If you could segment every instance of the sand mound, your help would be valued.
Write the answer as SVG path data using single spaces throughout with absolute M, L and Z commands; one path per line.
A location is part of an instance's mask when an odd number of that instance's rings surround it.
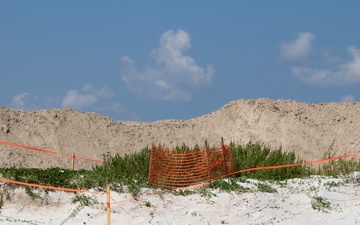
M 168 147 L 184 144 L 191 146 L 198 144 L 202 146 L 206 140 L 212 145 L 218 146 L 222 136 L 227 144 L 232 141 L 238 144 L 245 144 L 249 141 L 260 142 L 273 148 L 281 146 L 286 151 L 295 151 L 301 159 L 312 160 L 322 158 L 325 152 L 332 148 L 335 154 L 352 153 L 360 153 L 360 103 L 343 103 L 309 104 L 288 100 L 257 99 L 259 100 L 236 100 L 225 105 L 217 111 L 189 120 L 167 120 L 152 122 L 140 122 L 118 121 L 93 113 L 79 112 L 67 109 L 40 110 L 33 112 L 28 112 L 4 107 L 0 107 L 0 140 L 12 142 L 68 154 L 76 153 L 77 156 L 101 160 L 105 154 L 124 154 L 137 151 L 152 144 L 163 144 Z M 70 159 L 62 156 L 42 153 L 0 144 L 0 166 L 17 166 L 42 168 L 53 167 L 70 167 Z M 88 169 L 95 164 L 84 161 L 76 161 L 76 169 L 84 168 Z

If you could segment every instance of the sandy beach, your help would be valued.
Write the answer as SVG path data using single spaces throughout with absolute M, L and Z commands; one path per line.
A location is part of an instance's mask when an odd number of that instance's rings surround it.
M 240 183 L 247 191 L 238 193 L 207 189 L 199 189 L 188 195 L 182 196 L 180 191 L 173 191 L 157 189 L 143 189 L 136 201 L 130 193 L 121 193 L 111 192 L 111 224 L 147 224 L 172 225 L 233 224 L 314 224 L 360 224 L 360 186 L 359 177 L 334 178 L 315 176 L 306 179 L 293 179 L 275 183 L 253 180 L 249 179 Z M 0 216 L 0 225 L 7 225 L 17 224 L 21 225 L 38 224 L 56 225 L 63 224 L 78 224 L 95 225 L 107 223 L 106 203 L 106 196 L 101 194 L 80 194 L 91 198 L 89 206 L 79 207 L 79 202 L 75 203 L 71 202 L 76 194 L 57 191 L 47 193 L 39 191 L 40 198 L 32 199 L 25 192 L 24 188 L 16 188 L 11 191 L 12 200 L 3 205 Z M 269 192 L 259 191 L 257 183 L 262 183 L 270 187 Z

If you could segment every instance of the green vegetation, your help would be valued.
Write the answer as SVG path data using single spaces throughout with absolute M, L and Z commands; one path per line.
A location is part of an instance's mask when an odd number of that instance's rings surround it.
M 1 210 L 4 205 L 6 201 L 10 201 L 10 194 L 9 185 L 5 185 L 4 184 L 0 185 L 0 208 Z
M 26 186 L 25 189 L 26 194 L 33 200 L 37 198 L 40 198 L 40 195 L 34 192 L 31 187 Z
M 78 203 L 81 205 L 86 206 L 92 205 L 98 203 L 98 202 L 91 197 L 89 196 L 85 196 L 87 195 L 75 193 L 74 197 L 71 200 L 71 201 L 73 204 Z
M 259 145 L 261 144 L 249 142 L 248 144 L 244 145 L 236 145 L 231 143 L 229 147 L 233 155 L 235 170 L 237 171 L 252 168 L 270 166 L 277 166 L 282 165 L 302 163 L 302 160 L 297 160 L 295 153 L 291 152 L 283 152 L 281 148 L 272 150 L 270 147 Z M 308 177 L 311 173 L 310 167 L 304 166 L 294 166 L 285 168 L 273 169 L 254 171 L 236 174 L 237 177 L 242 176 L 249 178 L 264 180 L 282 180 L 294 178 Z
M 86 179 L 91 179 L 94 187 L 101 187 L 105 188 L 106 185 L 110 185 L 112 189 L 117 191 L 122 192 L 118 187 L 127 186 L 130 191 L 135 195 L 139 192 L 141 187 L 147 186 L 148 172 L 150 160 L 150 148 L 144 148 L 139 152 L 128 155 L 123 156 L 115 155 L 114 157 L 110 156 L 104 159 L 103 165 L 94 167 L 92 171 L 88 171 L 90 176 Z
M 330 161 L 326 163 L 325 163 L 318 169 L 317 174 L 323 175 L 326 176 L 331 176 L 336 177 L 341 176 L 345 177 L 348 182 L 353 181 L 351 176 L 349 175 L 353 172 L 356 171 L 360 171 L 360 160 L 356 160 L 355 158 L 347 159 L 342 158 L 334 161 Z M 325 154 L 324 158 L 331 158 L 335 156 L 335 154 L 330 152 L 332 151 L 330 150 Z M 344 153 L 345 156 L 348 153 Z
M 264 192 L 273 193 L 277 192 L 277 190 L 269 185 L 270 184 L 262 183 L 257 183 L 256 186 L 257 186 L 257 190 L 261 192 Z
M 173 195 L 182 196 L 186 196 L 194 194 L 196 192 L 186 189 L 180 189 L 178 190 L 173 190 L 172 193 Z
M 73 170 L 58 168 L 41 169 L 29 168 L 0 168 L 0 172 L 1 176 L 8 179 L 36 184 L 76 189 L 91 189 L 104 191 L 108 185 L 111 187 L 112 191 L 123 192 L 128 189 L 135 197 L 139 192 L 141 187 L 148 187 L 147 181 L 150 158 L 150 148 L 145 148 L 138 152 L 123 156 L 118 155 L 105 157 L 103 164 L 92 168 L 92 170 Z M 297 166 L 285 168 L 263 170 L 259 171 L 250 171 L 242 173 L 237 173 L 228 178 L 212 181 L 208 188 L 226 190 L 224 191 L 245 192 L 250 191 L 250 189 L 241 185 L 249 178 L 259 180 L 263 180 L 282 181 L 287 179 L 307 177 L 312 174 L 319 174 L 329 176 L 347 176 L 354 171 L 360 171 L 360 160 L 354 160 L 342 159 L 323 164 L 317 171 L 307 166 Z M 301 163 L 302 161 L 296 158 L 295 152 L 283 152 L 281 148 L 275 149 L 256 143 L 249 142 L 247 145 L 236 145 L 232 142 L 229 147 L 233 155 L 234 165 L 236 171 L 251 168 L 259 167 Z M 0 191 L 0 207 L 8 197 L 8 193 L 7 189 L 2 188 Z M 263 191 L 270 192 L 277 191 L 265 184 L 259 184 L 257 187 L 258 191 Z M 26 193 L 32 198 L 37 198 L 37 194 L 30 188 L 26 188 Z M 185 145 L 176 148 L 177 151 L 184 151 L 190 149 Z M 182 195 L 186 195 L 191 192 L 184 190 L 173 193 Z M 201 148 L 197 145 L 191 149 L 193 152 Z M 335 184 L 329 184 L 329 188 L 335 186 Z M 208 193 L 202 191 L 205 196 Z
M 209 187 L 209 188 L 216 189 L 220 189 L 229 192 L 233 191 L 234 192 L 240 193 L 241 192 L 247 192 L 251 191 L 251 189 L 246 187 L 244 187 L 239 183 L 245 183 L 246 181 L 245 179 L 241 178 L 229 177 L 231 178 L 225 179 L 219 179 L 212 182 L 211 183 Z
M 312 197 L 311 204 L 313 209 L 315 210 L 327 212 L 327 209 L 330 209 L 331 203 L 327 200 L 324 198 L 320 196 L 314 195 L 316 196 Z
M 74 170 L 58 168 L 41 169 L 35 168 L 17 168 L 13 167 L 9 168 L 0 168 L 0 173 L 2 177 L 13 180 L 35 184 L 39 184 L 49 186 L 77 189 L 90 189 L 105 190 L 107 185 L 110 185 L 112 189 L 119 192 L 123 192 L 122 186 L 127 186 L 131 191 L 136 193 L 140 187 L 147 185 L 147 178 L 150 154 L 149 148 L 145 148 L 140 152 L 122 157 L 118 155 L 105 158 L 103 164 L 100 166 L 96 166 L 91 170 Z M 34 197 L 30 188 L 26 191 Z

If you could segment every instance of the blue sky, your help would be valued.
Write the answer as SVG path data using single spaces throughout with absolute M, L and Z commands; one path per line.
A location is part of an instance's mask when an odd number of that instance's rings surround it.
M 93 1 L 89 0 L 67 1 L 31 1 L 5 0 L 0 2 L 0 105 L 29 111 L 54 108 L 70 108 L 80 111 L 95 112 L 116 120 L 149 121 L 168 119 L 189 119 L 215 111 L 232 100 L 265 98 L 276 99 L 290 99 L 302 102 L 313 103 L 356 101 L 360 100 L 360 29 L 358 24 L 360 20 L 360 1 L 303 1 L 211 1 Z

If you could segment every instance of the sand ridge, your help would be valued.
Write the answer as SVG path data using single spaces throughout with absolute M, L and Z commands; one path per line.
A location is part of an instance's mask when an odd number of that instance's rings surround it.
M 291 100 L 274 100 L 262 98 L 250 100 L 243 99 L 232 101 L 214 112 L 198 117 L 187 120 L 164 120 L 152 122 L 117 121 L 95 113 L 77 111 L 69 109 L 61 109 L 39 110 L 32 112 L 27 112 L 12 108 L 0 107 L 0 140 L 7 141 L 68 154 L 75 152 L 77 156 L 95 159 L 102 159 L 104 155 L 125 154 L 138 151 L 152 144 L 163 144 L 169 147 L 185 144 L 192 146 L 196 144 L 203 145 L 206 139 L 210 145 L 218 146 L 222 136 L 227 144 L 232 141 L 238 144 L 245 144 L 249 141 L 259 142 L 274 148 L 281 146 L 284 151 L 293 151 L 301 158 L 309 161 L 319 159 L 331 148 L 334 154 L 355 153 L 360 153 L 360 103 L 339 103 L 311 104 L 298 102 Z M 0 166 L 17 166 L 43 168 L 56 167 L 69 167 L 71 159 L 59 156 L 32 151 L 0 144 Z M 76 161 L 76 168 L 90 169 L 95 164 L 84 161 Z

